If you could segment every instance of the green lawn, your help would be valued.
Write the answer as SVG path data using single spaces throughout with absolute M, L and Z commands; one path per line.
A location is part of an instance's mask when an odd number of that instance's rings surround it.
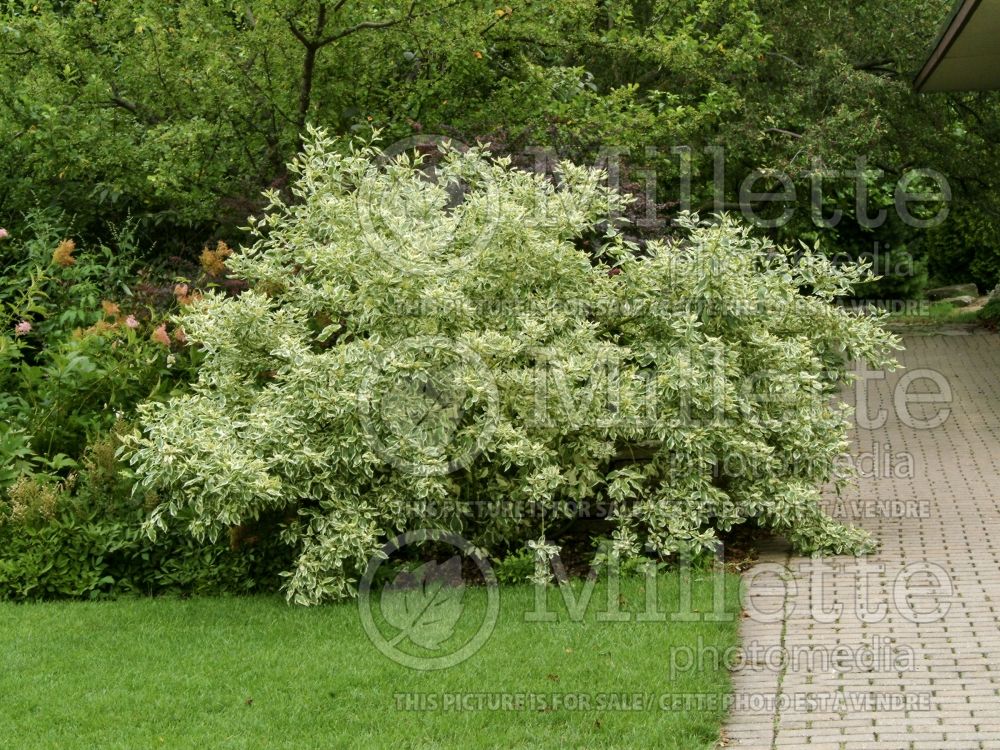
M 594 612 L 606 608 L 606 584 L 599 583 L 584 621 L 570 622 L 557 591 L 550 591 L 550 610 L 559 614 L 559 622 L 525 622 L 525 613 L 533 608 L 533 588 L 502 587 L 499 618 L 493 634 L 480 651 L 457 667 L 425 673 L 400 666 L 377 651 L 363 631 L 355 603 L 308 609 L 291 607 L 278 598 L 135 599 L 113 602 L 0 605 L 0 746 L 15 748 L 470 748 L 674 748 L 684 750 L 714 747 L 724 712 L 720 701 L 729 693 L 729 675 L 714 658 L 671 679 L 671 649 L 725 649 L 735 646 L 738 616 L 727 622 L 641 622 L 633 615 L 647 606 L 643 578 L 628 578 L 621 583 L 621 609 L 634 613 L 627 622 L 598 622 Z M 455 694 L 474 694 L 465 701 L 495 700 L 504 693 L 535 704 L 522 710 L 443 710 Z M 698 710 L 663 709 L 662 694 L 705 694 L 718 705 Z M 679 576 L 664 574 L 658 583 L 659 609 L 669 613 L 679 611 Z M 712 610 L 712 581 L 706 574 L 695 574 L 691 611 Z M 482 588 L 466 590 L 467 611 L 485 610 L 486 596 Z M 625 695 L 641 694 L 646 705 L 637 710 L 622 710 L 613 704 Z M 726 576 L 727 610 L 737 610 L 737 578 Z M 573 700 L 603 702 L 608 709 L 573 710 Z M 436 710 L 404 710 L 416 704 Z
M 976 323 L 980 321 L 979 310 L 970 311 L 964 308 L 956 307 L 949 303 L 939 302 L 932 302 L 927 305 L 923 312 L 916 310 L 910 310 L 892 313 L 889 317 L 888 322 L 893 325 L 931 325 Z

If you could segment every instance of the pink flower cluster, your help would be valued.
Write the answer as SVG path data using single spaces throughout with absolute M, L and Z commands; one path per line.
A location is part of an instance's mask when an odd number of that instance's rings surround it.
M 169 348 L 171 344 L 170 338 L 166 330 L 166 324 L 162 324 L 154 330 L 150 338 L 155 342 Z
M 30 322 L 25 320 L 23 320 L 15 325 L 14 330 L 15 336 L 22 336 L 26 335 L 31 332 L 32 326 Z

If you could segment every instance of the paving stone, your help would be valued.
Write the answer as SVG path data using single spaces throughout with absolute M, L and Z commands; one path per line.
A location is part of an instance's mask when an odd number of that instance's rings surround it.
M 838 496 L 831 486 L 824 493 L 824 505 L 840 520 L 867 528 L 880 542 L 879 552 L 862 560 L 840 555 L 824 560 L 820 577 L 813 561 L 791 553 L 780 541 L 767 543 L 757 564 L 785 565 L 791 573 L 787 585 L 770 575 L 757 577 L 743 595 L 763 613 L 785 613 L 784 619 L 750 617 L 741 623 L 744 645 L 752 641 L 785 657 L 742 668 L 733 674 L 735 702 L 727 727 L 728 747 L 786 750 L 832 748 L 839 750 L 969 750 L 1000 749 L 1000 335 L 976 333 L 965 336 L 908 336 L 899 358 L 904 368 L 867 382 L 868 421 L 858 419 L 852 434 L 852 453 L 864 470 L 866 459 L 871 468 Z M 768 700 L 772 716 L 749 710 L 739 696 Z M 915 394 L 939 394 L 942 387 L 952 395 L 948 403 L 909 401 Z M 838 648 L 847 661 L 830 666 Z M 854 404 L 857 388 L 843 397 Z

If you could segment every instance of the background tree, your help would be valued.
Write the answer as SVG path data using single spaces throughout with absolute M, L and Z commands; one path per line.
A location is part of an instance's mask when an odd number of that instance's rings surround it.
M 375 7 L 352 0 L 190 0 L 120 4 L 91 0 L 22 0 L 3 3 L 0 24 L 0 154 L 7 171 L 0 185 L 0 212 L 15 218 L 36 202 L 74 213 L 80 232 L 107 233 L 106 226 L 130 216 L 140 222 L 140 236 L 162 248 L 193 247 L 218 234 L 235 239 L 261 188 L 285 184 L 284 165 L 297 150 L 305 122 L 348 134 L 379 126 L 389 141 L 419 132 L 448 134 L 469 142 L 485 138 L 503 152 L 545 147 L 580 162 L 595 163 L 608 146 L 622 150 L 626 188 L 642 189 L 644 169 L 655 168 L 664 218 L 670 218 L 683 191 L 681 159 L 670 147 L 689 145 L 694 207 L 705 210 L 716 206 L 714 146 L 726 149 L 723 205 L 735 205 L 743 179 L 756 169 L 786 171 L 796 179 L 797 209 L 785 235 L 822 238 L 832 251 L 857 253 L 878 243 L 933 256 L 931 236 L 896 227 L 862 232 L 851 213 L 853 181 L 828 182 L 829 193 L 846 212 L 844 228 L 815 228 L 807 211 L 811 174 L 826 170 L 853 170 L 862 156 L 875 211 L 900 175 L 912 167 L 934 168 L 948 175 L 963 213 L 991 236 L 997 210 L 996 159 L 1000 110 L 996 94 L 915 95 L 910 82 L 949 7 L 949 1 L 834 0 L 821 5 L 751 0 L 525 0 L 487 5 L 469 0 L 391 0 Z M 995 247 L 984 247 L 976 275 L 982 284 L 996 281 Z M 893 292 L 911 294 L 920 286 L 900 283 Z

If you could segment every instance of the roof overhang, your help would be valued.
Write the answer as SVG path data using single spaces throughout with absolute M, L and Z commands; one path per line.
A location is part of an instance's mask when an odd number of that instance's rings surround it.
M 933 50 L 914 82 L 917 92 L 927 92 L 989 90 L 1000 89 L 1000 0 L 959 0 L 937 41 Z

